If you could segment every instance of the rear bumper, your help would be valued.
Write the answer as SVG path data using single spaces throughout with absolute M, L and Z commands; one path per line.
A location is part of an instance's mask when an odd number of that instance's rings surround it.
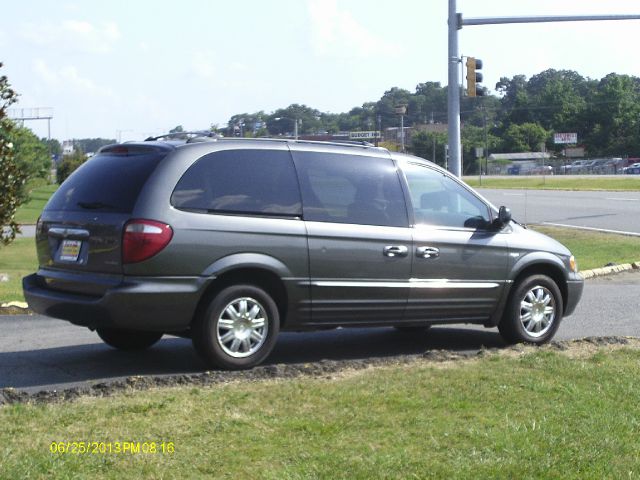
M 42 277 L 36 273 L 23 278 L 23 287 L 25 298 L 31 309 L 37 313 L 69 321 L 74 324 L 94 328 L 105 327 L 168 332 L 185 330 L 189 328 L 201 295 L 211 279 L 198 277 L 123 277 L 122 282 L 109 288 L 101 296 L 92 296 L 56 290 L 48 288 Z
M 572 314 L 575 310 L 578 303 L 581 298 L 584 286 L 584 281 L 580 275 L 576 274 L 574 278 L 567 281 L 567 298 L 565 307 L 564 316 L 568 316 Z

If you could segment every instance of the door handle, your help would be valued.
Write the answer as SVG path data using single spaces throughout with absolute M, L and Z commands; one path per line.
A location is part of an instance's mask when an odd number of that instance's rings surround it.
M 407 256 L 408 252 L 408 247 L 401 245 L 395 246 L 385 246 L 383 250 L 383 254 L 388 257 L 403 257 Z
M 430 258 L 435 258 L 439 257 L 440 253 L 439 249 L 434 247 L 418 247 L 416 250 L 416 255 L 417 257 L 429 259 Z

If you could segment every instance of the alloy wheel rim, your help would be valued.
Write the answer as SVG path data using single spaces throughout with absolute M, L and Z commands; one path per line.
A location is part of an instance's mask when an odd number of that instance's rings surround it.
M 536 285 L 525 294 L 520 304 L 520 311 L 519 315 L 520 321 L 526 333 L 533 338 L 539 338 L 547 333 L 554 323 L 556 315 L 556 305 L 554 297 L 550 290 L 545 287 L 540 285 Z
M 249 297 L 236 298 L 227 304 L 220 315 L 217 322 L 217 339 L 220 346 L 227 355 L 236 358 L 244 358 L 252 355 L 258 351 L 266 341 L 268 330 L 268 324 L 266 310 L 257 300 Z

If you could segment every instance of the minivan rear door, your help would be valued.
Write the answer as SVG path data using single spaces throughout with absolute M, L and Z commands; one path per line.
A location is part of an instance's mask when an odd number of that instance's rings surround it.
M 402 320 L 408 296 L 408 280 L 411 269 L 411 233 L 408 227 L 407 212 L 398 173 L 389 156 L 375 156 L 342 152 L 319 152 L 299 144 L 292 152 L 300 181 L 303 203 L 303 213 L 308 235 L 310 280 L 312 305 L 312 322 L 317 325 L 324 325 L 388 323 Z

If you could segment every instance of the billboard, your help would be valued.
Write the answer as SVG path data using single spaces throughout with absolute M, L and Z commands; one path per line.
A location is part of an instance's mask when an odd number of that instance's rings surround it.
M 554 143 L 557 144 L 576 144 L 577 142 L 577 133 L 555 133 L 554 136 Z

